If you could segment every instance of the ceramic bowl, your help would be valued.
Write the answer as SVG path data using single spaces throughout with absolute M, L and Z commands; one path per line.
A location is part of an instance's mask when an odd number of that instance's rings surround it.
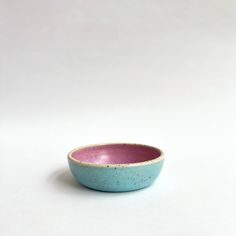
M 71 151 L 68 155 L 68 159 L 70 170 L 77 181 L 81 184 L 89 188 L 102 191 L 115 192 L 121 192 L 141 189 L 150 185 L 151 185 L 158 176 L 162 168 L 164 160 L 163 152 L 159 149 L 151 146 L 139 144 L 116 143 L 114 144 L 106 144 L 92 145 L 78 148 Z

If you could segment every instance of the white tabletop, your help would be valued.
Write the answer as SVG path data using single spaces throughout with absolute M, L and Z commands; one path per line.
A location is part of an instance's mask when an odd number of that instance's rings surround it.
M 19 1 L 0 1 L 0 159 L 0 236 L 82 235 L 123 236 L 129 235 L 194 236 L 205 235 L 236 236 L 236 170 L 235 140 L 236 126 L 236 58 L 235 1 L 155 1 L 85 1 L 81 0 L 63 1 Z M 164 168 L 153 186 L 139 191 L 126 193 L 106 193 L 89 190 L 77 184 L 68 170 L 66 155 L 71 149 L 81 145 L 105 142 L 133 142 L 153 145 L 162 148 L 166 155 Z

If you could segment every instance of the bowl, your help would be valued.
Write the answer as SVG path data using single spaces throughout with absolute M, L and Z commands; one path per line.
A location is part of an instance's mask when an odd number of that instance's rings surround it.
M 68 160 L 70 169 L 74 177 L 80 184 L 92 189 L 96 190 L 112 192 L 120 192 L 136 190 L 144 188 L 152 184 L 158 176 L 162 168 L 164 160 L 163 152 L 159 148 L 141 144 L 119 143 L 113 143 L 111 144 L 102 144 L 80 147 L 73 150 L 68 154 Z

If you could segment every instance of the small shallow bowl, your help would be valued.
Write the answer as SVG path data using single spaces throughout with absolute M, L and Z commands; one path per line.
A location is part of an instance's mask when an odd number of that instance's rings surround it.
M 81 184 L 89 188 L 102 191 L 115 192 L 121 192 L 141 189 L 150 185 L 151 185 L 158 176 L 162 168 L 164 160 L 163 152 L 159 149 L 151 146 L 139 144 L 113 143 L 115 144 L 106 144 L 92 145 L 78 148 L 71 151 L 68 155 L 68 159 L 70 170 L 77 181 Z

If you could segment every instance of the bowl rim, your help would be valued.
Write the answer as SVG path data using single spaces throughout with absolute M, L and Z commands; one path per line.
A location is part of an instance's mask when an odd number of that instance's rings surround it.
M 130 167 L 139 166 L 150 165 L 161 161 L 165 159 L 164 154 L 164 152 L 160 149 L 154 146 L 144 144 L 136 143 L 129 143 L 119 142 L 115 142 L 113 143 L 103 143 L 86 145 L 78 147 L 70 151 L 67 156 L 68 160 L 72 161 L 82 166 L 93 167 L 103 167 L 101 168 L 108 167 L 114 167 L 118 168 L 125 167 Z M 92 147 L 104 146 L 106 145 L 133 145 L 146 147 L 155 149 L 160 152 L 160 155 L 159 156 L 147 161 L 131 163 L 115 164 L 99 164 L 88 162 L 80 161 L 72 157 L 72 154 L 76 151 Z

